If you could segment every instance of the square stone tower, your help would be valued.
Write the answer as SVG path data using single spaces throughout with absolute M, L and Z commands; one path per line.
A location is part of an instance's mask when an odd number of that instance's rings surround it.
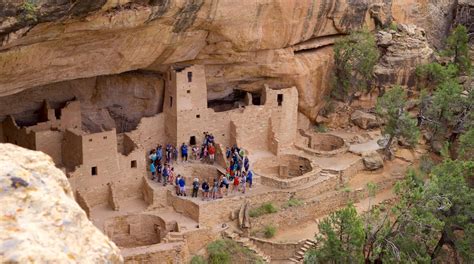
M 205 126 L 208 121 L 207 116 L 208 111 L 207 106 L 207 87 L 204 66 L 200 65 L 195 65 L 191 66 L 171 66 L 167 74 L 167 84 L 165 90 L 165 95 L 163 109 L 165 116 L 165 132 L 169 142 L 178 146 L 183 143 L 190 144 L 200 144 L 202 134 L 205 130 Z

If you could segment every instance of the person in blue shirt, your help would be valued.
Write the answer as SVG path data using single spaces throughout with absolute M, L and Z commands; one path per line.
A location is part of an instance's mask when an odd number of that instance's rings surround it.
M 247 172 L 249 169 L 249 160 L 247 156 L 245 156 L 244 159 L 244 167 Z
M 181 157 L 184 162 L 186 162 L 188 159 L 188 146 L 184 143 L 182 143 L 181 148 Z
M 184 177 L 183 177 L 179 175 L 178 174 L 179 180 L 178 182 L 179 186 L 179 194 L 177 195 L 186 196 L 185 185 L 185 181 Z
M 156 150 L 157 161 L 158 160 L 162 160 L 162 147 L 163 146 L 159 145 Z
M 166 186 L 167 185 L 168 177 L 170 173 L 170 166 L 169 164 L 165 164 L 165 165 L 162 172 L 163 182 L 163 186 Z
M 247 173 L 247 181 L 249 185 L 249 188 L 253 187 L 252 186 L 253 180 L 253 173 L 249 170 Z
M 150 171 L 152 176 L 151 180 L 155 180 L 156 169 L 154 164 L 153 161 L 150 165 Z

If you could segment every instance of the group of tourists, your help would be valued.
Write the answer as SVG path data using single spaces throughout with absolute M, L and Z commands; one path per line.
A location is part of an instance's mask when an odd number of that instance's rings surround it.
M 251 189 L 253 181 L 253 174 L 250 168 L 250 162 L 244 150 L 235 145 L 226 149 L 226 157 L 228 166 L 225 174 L 210 180 L 204 180 L 201 184 L 199 178 L 195 178 L 192 183 L 192 197 L 198 197 L 199 188 L 201 189 L 203 200 L 216 199 L 222 198 L 229 193 L 229 188 L 232 193 L 240 192 L 245 193 L 247 186 Z M 186 196 L 186 181 L 184 177 L 180 175 L 175 175 L 173 164 L 178 162 L 178 151 L 176 147 L 168 143 L 165 148 L 159 144 L 155 149 L 151 150 L 149 155 L 151 176 L 152 181 L 157 181 L 165 186 L 169 183 L 175 185 L 175 191 L 178 196 Z M 211 133 L 204 132 L 204 137 L 203 144 L 198 148 L 195 144 L 192 148 L 192 159 L 213 163 L 215 159 L 215 155 L 216 151 L 214 137 Z M 188 162 L 188 146 L 184 143 L 180 146 L 181 162 Z

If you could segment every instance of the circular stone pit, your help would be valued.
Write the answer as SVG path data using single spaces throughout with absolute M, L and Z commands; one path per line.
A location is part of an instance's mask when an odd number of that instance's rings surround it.
M 262 159 L 256 162 L 254 169 L 257 174 L 270 176 L 277 177 L 283 179 L 287 179 L 300 176 L 312 170 L 311 162 L 306 158 L 297 155 L 288 154 L 275 157 Z
M 166 235 L 166 224 L 164 220 L 158 216 L 154 215 L 140 214 L 134 215 L 127 215 L 114 217 L 105 221 L 104 226 L 104 231 L 114 242 L 118 246 L 122 248 L 131 248 L 145 246 L 160 243 L 162 238 Z
M 344 153 L 348 150 L 348 146 L 344 140 L 344 139 L 336 135 L 325 133 L 304 133 L 305 145 L 295 145 L 300 149 L 304 150 L 306 152 L 311 154 L 331 156 L 338 154 Z

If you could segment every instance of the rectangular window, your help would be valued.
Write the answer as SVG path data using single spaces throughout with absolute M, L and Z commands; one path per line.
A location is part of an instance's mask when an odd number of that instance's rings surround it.
M 196 137 L 195 136 L 191 136 L 190 139 L 189 144 L 192 145 L 196 145 Z
M 92 142 L 93 141 L 91 137 L 89 140 L 89 142 Z
M 283 98 L 283 94 L 278 94 L 277 97 L 278 106 L 282 106 Z
M 94 176 L 98 175 L 98 170 L 96 166 L 95 166 L 91 168 L 91 175 Z
M 168 106 L 172 107 L 173 105 L 173 98 L 174 97 L 170 96 L 170 105 Z
M 191 91 L 189 90 L 187 90 L 187 92 L 189 95 Z
M 103 139 L 107 139 L 107 136 L 103 136 Z
M 188 72 L 187 74 L 188 80 L 188 82 L 192 82 L 192 72 Z
M 196 114 L 196 118 L 200 118 L 200 117 L 199 113 L 197 116 Z
M 137 161 L 136 160 L 132 160 L 131 163 L 131 168 L 137 168 Z

